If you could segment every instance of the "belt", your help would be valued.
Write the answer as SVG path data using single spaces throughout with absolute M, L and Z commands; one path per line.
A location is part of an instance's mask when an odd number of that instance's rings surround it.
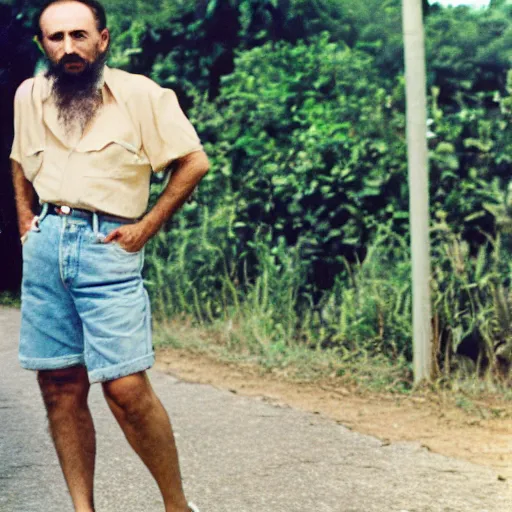
M 128 224 L 135 223 L 139 220 L 122 217 L 112 215 L 100 212 L 94 212 L 83 209 L 75 208 L 65 205 L 58 205 L 51 203 L 46 203 L 48 208 L 46 214 L 51 215 L 56 215 L 92 220 L 95 213 L 101 221 L 114 222 Z

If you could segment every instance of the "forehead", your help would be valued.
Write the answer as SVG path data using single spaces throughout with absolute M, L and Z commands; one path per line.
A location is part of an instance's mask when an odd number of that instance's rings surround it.
M 96 20 L 92 11 L 87 5 L 77 2 L 71 1 L 69 2 L 60 2 L 52 4 L 43 12 L 40 20 L 40 24 L 43 34 L 50 34 L 61 31 L 66 32 L 80 30 L 92 31 L 97 30 Z

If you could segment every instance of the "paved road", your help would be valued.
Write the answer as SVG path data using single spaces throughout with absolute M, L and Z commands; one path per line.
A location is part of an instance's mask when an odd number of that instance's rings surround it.
M 179 447 L 187 496 L 200 506 L 202 512 L 507 512 L 512 510 L 512 489 L 508 482 L 500 482 L 493 470 L 430 453 L 416 444 L 402 443 L 385 446 L 377 439 L 352 432 L 342 426 L 314 415 L 270 405 L 261 400 L 245 398 L 207 386 L 182 383 L 170 376 L 153 371 L 151 378 L 173 421 Z M 0 512 L 72 512 L 71 506 L 52 446 L 47 433 L 41 401 L 32 373 L 17 368 L 16 343 L 19 315 L 16 310 L 0 308 Z M 94 386 L 91 399 L 98 435 L 98 453 L 96 487 L 97 512 L 164 512 L 155 484 L 148 473 L 130 449 L 104 403 L 98 386 Z

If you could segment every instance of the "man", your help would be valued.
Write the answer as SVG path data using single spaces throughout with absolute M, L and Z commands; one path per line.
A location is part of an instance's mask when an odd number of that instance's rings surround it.
M 150 308 L 141 277 L 144 245 L 187 199 L 208 169 L 208 162 L 197 135 L 180 108 L 173 91 L 161 88 L 149 79 L 104 66 L 110 41 L 103 7 L 95 0 L 51 0 L 41 9 L 38 21 L 38 39 L 48 59 L 48 72 L 22 83 L 15 97 L 15 136 L 11 155 L 20 232 L 23 242 L 22 318 L 19 355 L 22 367 L 36 371 L 49 421 L 50 430 L 76 512 L 93 512 L 93 479 L 95 459 L 95 432 L 87 400 L 90 384 L 100 381 L 108 404 L 128 440 L 156 480 L 163 497 L 166 512 L 197 511 L 184 497 L 174 439 L 167 413 L 153 391 L 145 372 L 154 362 L 150 330 Z M 146 213 L 151 171 L 165 170 L 172 164 L 173 171 L 168 184 L 153 208 Z M 33 211 L 36 194 L 42 207 L 38 217 Z

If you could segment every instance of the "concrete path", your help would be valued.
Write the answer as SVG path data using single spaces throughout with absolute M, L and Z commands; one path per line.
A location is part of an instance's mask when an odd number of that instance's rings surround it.
M 182 383 L 167 375 L 153 371 L 150 378 L 171 416 L 178 442 L 187 496 L 206 512 L 512 512 L 512 489 L 509 483 L 500 481 L 491 469 L 430 453 L 418 445 L 402 443 L 385 446 L 377 439 L 352 432 L 334 422 L 291 409 L 272 406 L 261 400 L 245 398 L 207 386 Z M 16 356 L 16 344 L 19 319 L 19 311 L 0 308 L 0 512 L 71 512 L 72 508 L 46 428 L 44 413 L 33 373 L 19 369 Z M 97 512 L 164 512 L 157 489 L 147 471 L 131 451 L 103 401 L 99 387 L 94 385 L 91 400 L 98 436 L 98 452 L 96 486 Z

